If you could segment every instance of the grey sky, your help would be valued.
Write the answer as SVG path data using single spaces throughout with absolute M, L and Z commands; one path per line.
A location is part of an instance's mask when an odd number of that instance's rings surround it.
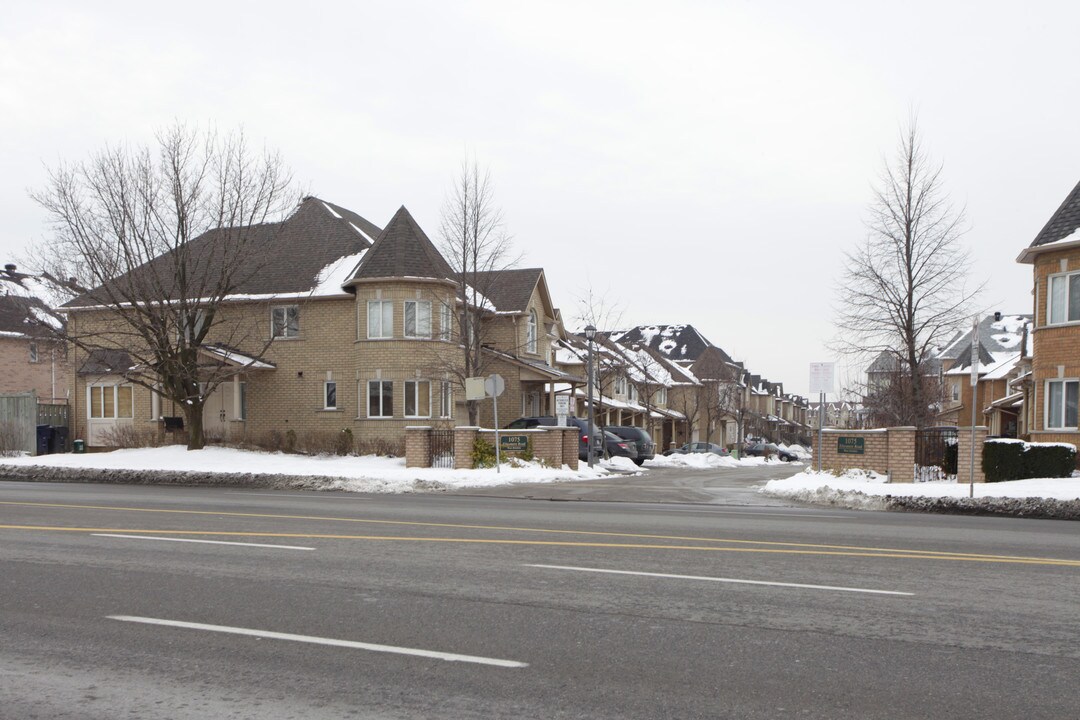
M 1013 262 L 1079 178 L 1080 3 L 804 2 L 782 3 L 277 3 L 237 3 L 22 3 L 5 9 L 0 35 L 0 203 L 4 219 L 0 248 L 9 258 L 45 235 L 42 214 L 25 192 L 44 183 L 44 165 L 84 157 L 107 142 L 146 140 L 175 118 L 229 129 L 242 124 L 250 137 L 279 149 L 305 188 L 383 225 L 403 203 L 434 238 L 444 195 L 466 151 L 491 168 L 508 224 L 527 265 L 544 266 L 556 302 L 571 319 L 588 285 L 622 305 L 624 324 L 688 322 L 759 373 L 805 393 L 808 362 L 830 358 L 822 343 L 833 334 L 830 305 L 843 249 L 863 237 L 863 211 L 882 161 L 896 146 L 899 125 L 914 106 L 932 156 L 945 164 L 945 179 L 957 204 L 966 206 L 971 228 L 965 240 L 977 250 L 974 279 L 989 278 L 986 309 L 1030 313 L 1030 268 Z

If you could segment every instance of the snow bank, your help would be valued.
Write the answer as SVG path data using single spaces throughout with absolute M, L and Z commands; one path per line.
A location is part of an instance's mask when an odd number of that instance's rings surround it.
M 776 458 L 748 457 L 738 459 L 728 456 L 721 456 L 714 453 L 688 453 L 686 454 L 675 454 L 668 456 L 659 455 L 654 458 L 645 461 L 643 467 L 650 468 L 661 468 L 668 467 L 701 469 L 720 468 L 733 468 L 777 464 L 782 462 Z M 800 463 L 788 463 L 796 466 Z
M 210 476 L 276 476 L 311 480 L 313 486 L 359 492 L 384 492 L 391 493 L 494 486 L 510 484 L 592 479 L 605 476 L 613 471 L 638 470 L 631 462 L 600 465 L 590 471 L 583 463 L 576 472 L 565 466 L 558 468 L 543 467 L 538 462 L 505 464 L 498 473 L 496 469 L 462 470 L 434 468 L 406 468 L 404 459 L 373 456 L 306 456 L 211 447 L 198 451 L 188 451 L 183 445 L 125 450 L 102 453 L 48 455 L 36 457 L 0 458 L 0 475 L 6 470 L 22 475 L 31 470 L 84 471 L 100 476 L 114 470 L 125 482 L 132 480 L 131 472 L 183 474 Z
M 790 478 L 769 481 L 760 490 L 763 494 L 808 502 L 826 499 L 833 505 L 844 494 L 860 493 L 864 496 L 924 498 L 968 498 L 970 484 L 953 482 L 902 483 L 890 484 L 884 476 L 852 469 L 839 477 L 827 472 L 805 471 Z M 975 483 L 974 488 L 975 498 L 1042 498 L 1065 501 L 1080 500 L 1080 477 L 1032 479 L 992 483 Z

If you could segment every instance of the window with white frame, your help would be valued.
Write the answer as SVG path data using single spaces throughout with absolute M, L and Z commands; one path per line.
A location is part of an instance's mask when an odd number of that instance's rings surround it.
M 337 409 L 337 385 L 336 381 L 324 381 L 324 409 L 329 410 Z
M 1078 428 L 1080 401 L 1080 380 L 1049 380 L 1046 384 L 1046 429 L 1074 429 Z
M 961 397 L 961 381 L 957 379 L 953 379 L 950 383 L 951 395 L 951 399 L 954 403 L 960 401 Z
M 1080 272 L 1074 272 L 1049 276 L 1048 307 L 1049 324 L 1058 324 L 1070 322 L 1080 322 Z
M 625 376 L 620 375 L 616 377 L 614 383 L 614 394 L 619 395 L 624 395 L 626 392 L 626 387 L 627 385 Z
M 29 345 L 29 363 L 39 363 L 39 357 L 37 344 L 32 341 Z
M 439 340 L 449 341 L 452 336 L 452 307 L 447 303 L 440 306 L 440 333 Z
M 89 396 L 88 403 L 88 413 L 90 419 L 127 419 L 133 417 L 133 385 L 92 385 L 87 388 Z
M 242 380 L 239 384 L 239 399 L 238 420 L 247 420 L 247 394 L 246 389 L 247 383 Z
M 386 380 L 372 380 L 367 382 L 368 418 L 386 418 L 393 417 L 393 382 Z
M 183 336 L 187 343 L 192 344 L 202 331 L 205 323 L 206 315 L 205 310 L 197 308 L 182 315 L 179 321 L 183 330 Z M 284 310 L 287 308 L 274 308 L 274 311 L 279 310 Z M 298 313 L 296 317 L 298 330 Z M 273 337 L 280 337 L 277 334 Z
M 537 351 L 537 315 L 535 309 L 530 309 L 526 329 L 526 351 L 535 354 Z
M 431 301 L 405 300 L 404 305 L 404 336 L 411 338 L 431 338 Z
M 431 382 L 426 380 L 405 381 L 405 416 L 411 418 L 427 418 L 431 416 Z
M 271 309 L 271 320 L 272 338 L 276 339 L 285 338 L 295 338 L 299 336 L 300 314 L 298 305 L 277 306 Z M 196 320 L 198 323 L 198 316 Z
M 667 404 L 667 387 L 661 387 L 656 391 L 655 398 L 655 404 L 663 406 Z
M 627 397 L 628 401 L 633 403 L 637 401 L 637 388 L 632 384 L 628 384 L 627 389 Z
M 370 339 L 393 338 L 393 302 L 388 300 L 370 300 L 368 304 L 368 327 L 367 336 Z
M 452 385 L 450 381 L 445 380 L 440 382 L 439 405 L 439 417 L 445 419 L 452 418 L 453 414 L 453 400 Z

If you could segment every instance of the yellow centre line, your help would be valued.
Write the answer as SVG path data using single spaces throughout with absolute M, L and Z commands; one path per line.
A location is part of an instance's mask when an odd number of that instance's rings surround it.
M 918 558 L 927 559 L 969 559 L 980 562 L 1007 562 L 1049 565 L 1080 566 L 1080 560 L 909 549 L 753 540 L 579 530 L 404 521 L 324 516 L 189 510 L 76 504 L 0 501 L 0 505 L 68 509 L 85 509 L 111 511 L 248 518 L 299 520 L 433 528 L 588 536 L 703 543 L 721 543 L 731 545 L 746 545 L 773 548 L 794 548 L 820 552 L 808 552 L 800 554 L 849 554 L 853 556 Z M 516 544 L 564 544 L 569 546 L 622 547 L 668 547 L 686 549 L 681 546 L 661 545 L 635 545 L 592 543 L 551 543 L 524 541 L 474 540 L 480 542 Z M 328 535 L 277 535 L 265 533 L 250 533 L 255 536 L 265 536 L 358 539 L 424 539 L 372 536 Z M 7 529 L 29 529 L 36 526 L 0 525 Z M 439 539 L 445 542 L 471 542 L 465 539 Z
M 412 538 L 402 535 L 357 535 L 297 532 L 246 532 L 226 530 L 158 530 L 143 528 L 74 528 L 31 525 L 0 525 L 0 530 L 40 530 L 58 532 L 99 532 L 168 535 L 201 535 L 230 536 L 234 538 L 278 538 L 320 540 L 368 540 L 394 542 L 440 543 L 456 543 L 486 545 L 534 545 L 562 547 L 619 547 L 633 549 L 670 549 L 674 551 L 695 551 L 709 553 L 762 553 L 780 555 L 823 555 L 845 557 L 904 558 L 918 560 L 957 560 L 965 562 L 1011 562 L 1020 565 L 1040 565 L 1080 567 L 1080 561 L 1027 558 L 1004 558 L 972 556 L 948 556 L 913 553 L 908 554 L 863 552 L 813 551 L 809 549 L 785 549 L 770 547 L 718 547 L 714 545 L 668 545 L 645 543 L 619 543 L 577 542 L 558 540 L 503 540 L 479 538 Z

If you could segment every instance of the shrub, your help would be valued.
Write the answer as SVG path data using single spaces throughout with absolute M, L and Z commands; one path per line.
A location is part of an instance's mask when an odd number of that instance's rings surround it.
M 291 428 L 286 431 L 283 449 L 284 453 L 295 453 L 297 449 L 297 440 L 298 440 L 296 432 Z
M 163 443 L 156 430 L 152 429 L 140 430 L 131 425 L 125 425 L 117 424 L 102 433 L 103 444 L 110 447 L 125 449 L 153 447 L 160 447 Z M 169 435 L 168 442 L 175 442 Z
M 474 440 L 472 452 L 472 464 L 474 468 L 487 468 L 494 467 L 496 463 L 495 446 L 478 436 Z
M 340 456 L 348 455 L 353 451 L 354 441 L 353 434 L 351 428 L 344 428 L 337 435 L 335 447 L 335 453 Z
M 1076 462 L 1076 450 L 1061 444 L 1028 443 L 1016 440 L 988 440 L 983 447 L 983 468 L 987 482 L 996 482 L 1030 478 L 1061 477 L 1070 477 Z
M 943 460 L 942 467 L 944 475 L 955 476 L 958 472 L 958 454 L 959 446 L 958 442 L 946 443 Z

